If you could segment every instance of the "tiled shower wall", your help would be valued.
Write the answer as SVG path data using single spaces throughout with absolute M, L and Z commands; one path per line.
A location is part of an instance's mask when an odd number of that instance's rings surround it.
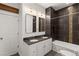
M 46 33 L 47 35 L 52 37 L 54 40 L 58 40 L 71 43 L 75 44 L 79 44 L 79 3 L 75 3 L 77 4 L 74 4 L 70 6 L 59 10 L 55 10 L 51 7 L 47 8 L 46 11 L 46 25 L 47 25 L 46 29 Z M 48 17 L 49 16 L 51 17 Z

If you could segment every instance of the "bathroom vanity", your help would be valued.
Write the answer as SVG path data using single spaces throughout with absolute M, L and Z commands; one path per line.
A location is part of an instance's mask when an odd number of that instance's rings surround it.
M 23 49 L 25 50 L 22 51 L 22 55 L 25 56 L 42 56 L 46 54 L 50 51 L 52 50 L 52 38 L 46 37 L 31 37 L 27 38 L 24 38 L 24 45 Z
M 23 41 L 21 45 L 22 45 L 20 49 L 20 53 L 19 54 L 23 56 L 42 56 L 46 54 L 51 50 L 52 50 L 52 38 L 44 36 L 42 35 L 45 35 L 45 15 L 44 15 L 40 12 L 37 11 L 36 16 L 35 14 L 27 13 L 27 11 L 24 15 L 25 18 L 22 20 L 24 21 L 23 26 L 23 35 L 24 33 L 22 40 L 23 38 Z M 33 37 L 34 36 L 36 37 Z

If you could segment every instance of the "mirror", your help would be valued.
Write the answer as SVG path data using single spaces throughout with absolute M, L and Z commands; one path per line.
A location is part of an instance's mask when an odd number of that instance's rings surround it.
M 28 33 L 36 32 L 36 16 L 31 15 L 29 14 L 25 14 L 25 32 Z
M 39 18 L 39 32 L 41 32 L 45 31 L 45 19 L 40 17 Z

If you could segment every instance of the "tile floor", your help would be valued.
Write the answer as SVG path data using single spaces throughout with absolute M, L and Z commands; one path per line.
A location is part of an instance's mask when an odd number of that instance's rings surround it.
M 44 56 L 62 56 L 62 55 L 54 51 L 51 51 L 49 52 Z M 13 55 L 10 56 L 21 56 L 17 53 Z
M 45 56 L 62 56 L 62 55 L 52 50 L 53 51 L 48 52 Z

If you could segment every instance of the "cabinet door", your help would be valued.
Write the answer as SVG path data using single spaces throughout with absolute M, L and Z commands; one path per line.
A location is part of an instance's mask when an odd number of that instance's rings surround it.
M 34 44 L 30 46 L 29 49 L 29 56 L 36 56 L 37 54 L 37 44 Z
M 44 45 L 44 41 L 40 42 L 39 41 L 37 48 L 37 55 L 39 56 L 43 56 L 44 54 L 44 48 L 45 50 Z
M 47 46 L 48 44 L 47 48 L 48 48 L 47 52 L 51 51 L 52 49 L 52 38 L 48 39 L 48 41 Z
M 44 46 L 44 53 L 46 54 L 50 51 L 52 50 L 52 39 L 49 39 L 45 41 Z

